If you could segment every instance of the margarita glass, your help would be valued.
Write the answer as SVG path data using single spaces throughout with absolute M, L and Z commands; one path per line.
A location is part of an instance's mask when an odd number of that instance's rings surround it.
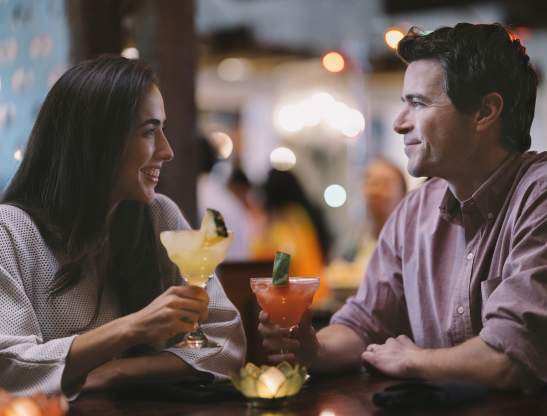
M 160 239 L 166 250 L 169 258 L 177 266 L 182 277 L 188 285 L 197 286 L 205 289 L 208 281 L 213 275 L 215 269 L 224 259 L 233 238 L 232 232 L 228 232 L 228 237 L 217 237 L 207 238 L 202 230 L 181 230 L 177 231 L 165 231 L 160 234 Z M 187 333 L 181 343 L 176 346 L 192 348 L 213 347 L 218 345 L 208 340 L 201 330 L 198 322 L 194 331 Z
M 297 327 L 301 319 L 304 312 L 308 309 L 312 302 L 314 294 L 319 286 L 319 277 L 290 277 L 287 285 L 276 286 L 272 282 L 272 278 L 250 278 L 251 289 L 255 294 L 260 307 L 269 315 L 271 322 L 278 325 L 282 328 L 287 328 L 292 329 Z

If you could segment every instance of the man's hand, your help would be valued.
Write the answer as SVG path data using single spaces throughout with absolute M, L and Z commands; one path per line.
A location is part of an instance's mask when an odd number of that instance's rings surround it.
M 478 337 L 474 337 L 454 347 L 433 349 L 425 349 L 417 347 L 407 336 L 402 335 L 396 338 L 390 338 L 382 345 L 370 344 L 362 354 L 362 360 L 366 365 L 370 365 L 389 376 L 397 378 L 452 379 L 482 384 L 501 390 L 530 389 L 537 387 L 537 380 L 528 370 L 505 354 L 494 349 L 485 343 Z
M 388 338 L 384 344 L 369 344 L 361 356 L 364 363 L 372 366 L 383 373 L 391 377 L 398 378 L 406 378 L 417 377 L 416 370 L 419 354 L 424 351 L 415 345 L 411 339 L 404 335 L 401 335 L 396 338 Z
M 263 338 L 263 346 L 267 353 L 267 358 L 270 363 L 275 364 L 285 361 L 293 363 L 296 362 L 309 366 L 314 360 L 317 354 L 318 346 L 318 341 L 311 323 L 311 311 L 305 312 L 299 325 L 295 330 L 284 329 L 271 322 L 267 313 L 263 311 L 260 312 L 258 329 Z

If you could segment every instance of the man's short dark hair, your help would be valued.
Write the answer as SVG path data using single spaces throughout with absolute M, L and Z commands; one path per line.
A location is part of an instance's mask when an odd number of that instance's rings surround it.
M 482 99 L 488 93 L 497 92 L 503 97 L 504 105 L 501 116 L 502 130 L 502 144 L 510 150 L 525 152 L 531 145 L 530 129 L 534 115 L 538 78 L 520 41 L 500 24 L 477 24 L 461 23 L 452 28 L 444 27 L 429 33 L 422 33 L 416 28 L 411 28 L 407 34 L 398 44 L 398 54 L 407 64 L 422 59 L 435 59 L 439 61 L 444 71 L 444 90 L 459 111 L 466 113 L 478 110 Z

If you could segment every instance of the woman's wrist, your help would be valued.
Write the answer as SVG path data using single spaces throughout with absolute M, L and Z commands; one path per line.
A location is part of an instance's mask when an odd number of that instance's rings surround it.
M 145 339 L 144 335 L 139 326 L 136 314 L 130 314 L 118 319 L 120 325 L 119 329 L 121 337 L 121 342 L 123 345 L 125 350 L 130 348 L 136 345 L 145 343 Z

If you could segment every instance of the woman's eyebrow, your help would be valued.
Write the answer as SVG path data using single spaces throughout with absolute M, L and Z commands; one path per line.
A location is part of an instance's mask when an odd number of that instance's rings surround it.
M 151 118 L 139 123 L 138 127 L 142 127 L 149 124 L 153 124 L 154 126 L 158 126 L 162 124 L 160 120 L 155 118 Z

